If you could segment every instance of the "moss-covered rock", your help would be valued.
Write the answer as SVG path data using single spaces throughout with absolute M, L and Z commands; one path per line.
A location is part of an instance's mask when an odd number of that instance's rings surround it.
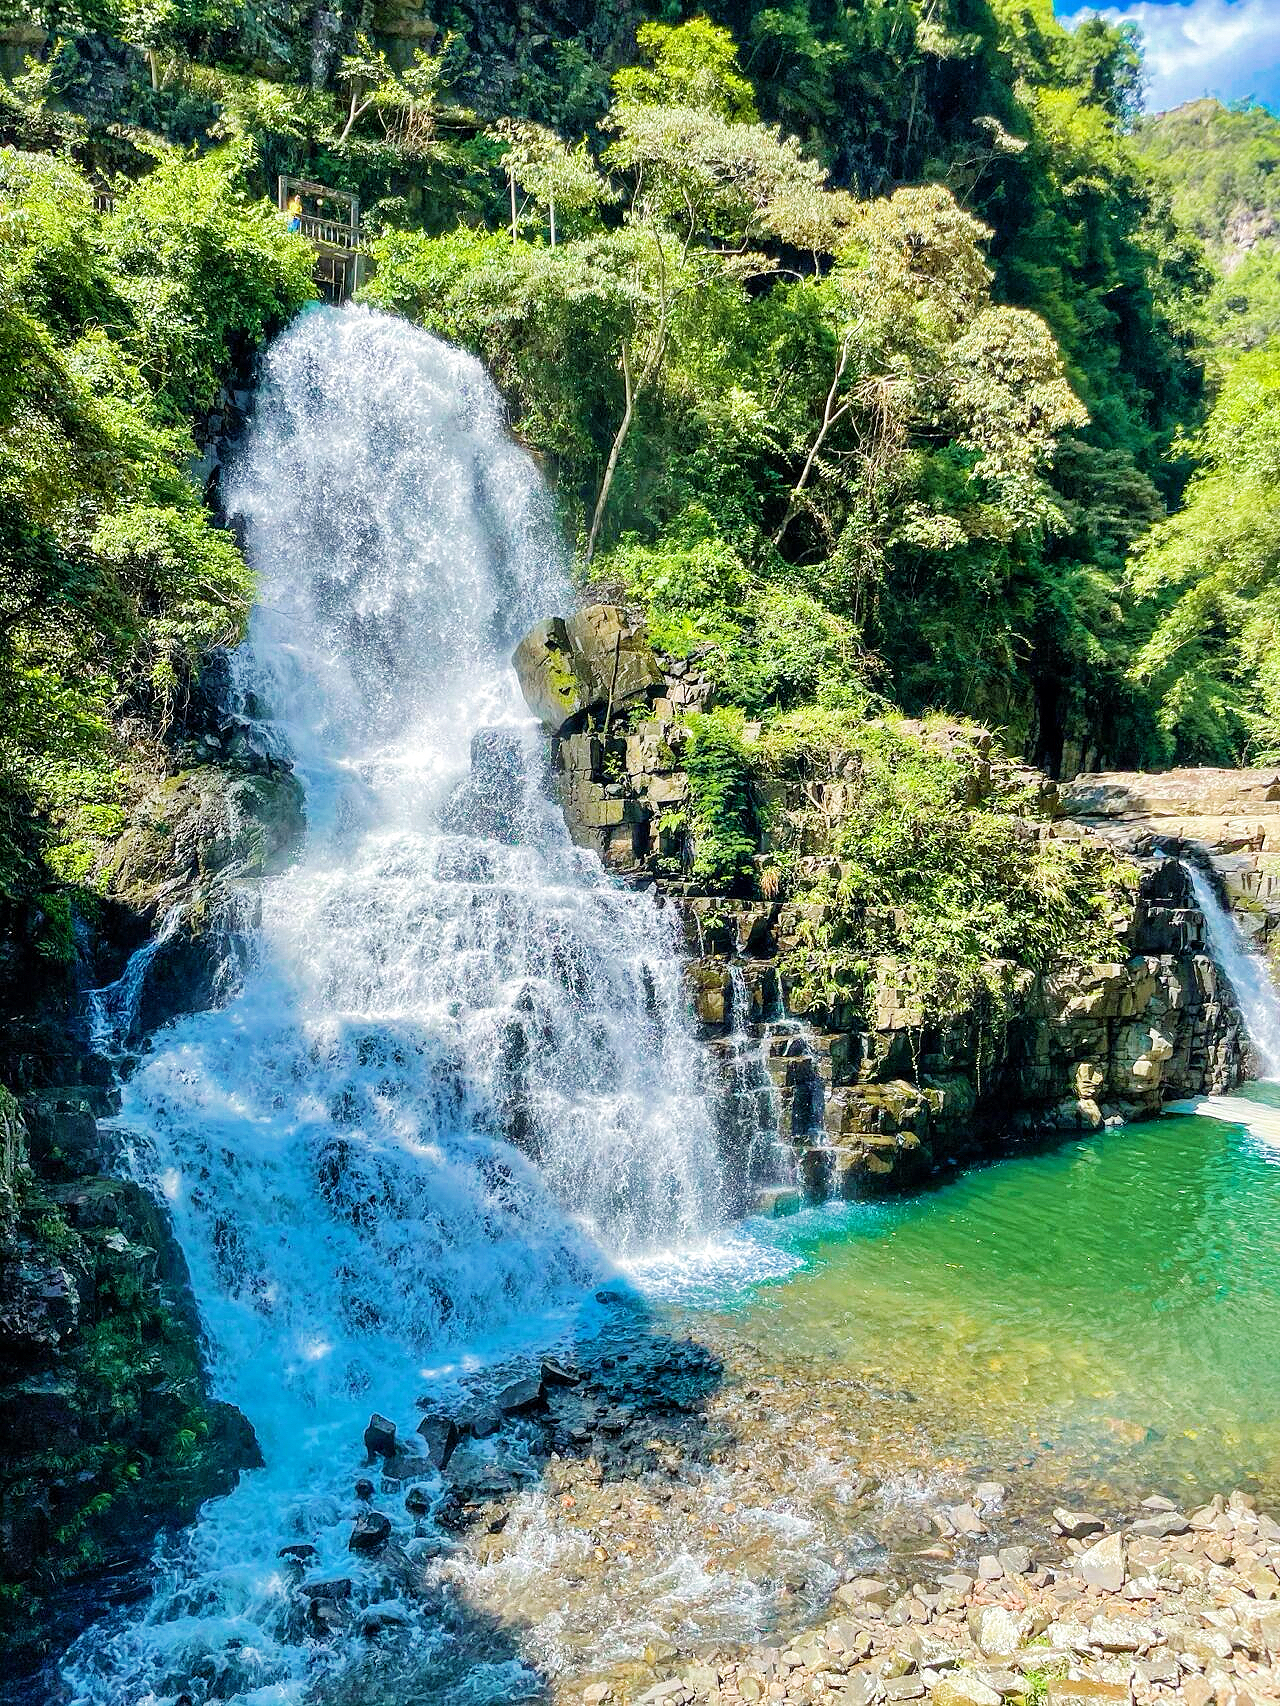
M 159 1203 L 133 1182 L 85 1167 L 108 1158 L 105 1133 L 89 1145 L 84 1121 L 92 1119 L 93 1093 L 74 1087 L 31 1097 L 32 1140 L 18 1102 L 0 1089 L 0 1559 L 0 1632 L 16 1664 L 35 1663 L 95 1609 L 94 1578 L 145 1559 L 157 1525 L 189 1520 L 203 1499 L 231 1490 L 239 1470 L 260 1462 L 252 1432 L 239 1412 L 210 1398 L 201 1360 L 199 1334 L 184 1260 Z

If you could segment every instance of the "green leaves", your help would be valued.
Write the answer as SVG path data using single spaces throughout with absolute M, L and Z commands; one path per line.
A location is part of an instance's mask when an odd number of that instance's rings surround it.
M 239 639 L 252 594 L 249 572 L 230 536 L 216 528 L 187 472 L 194 455 L 190 417 L 213 404 L 232 365 L 313 293 L 310 251 L 286 232 L 274 211 L 246 199 L 234 150 L 196 162 L 168 152 L 148 178 L 120 196 L 113 216 L 95 215 L 90 184 L 64 160 L 0 152 L 0 458 L 0 892 L 18 892 L 13 874 L 27 869 L 33 828 L 44 837 L 45 879 L 79 886 L 91 875 L 93 842 L 116 828 L 117 772 L 125 760 L 113 727 L 123 708 L 163 725 L 175 696 L 209 648 Z M 49 921 L 46 933 L 56 959 L 61 939 Z
M 1149 636 L 1133 658 L 1132 677 L 1151 691 L 1167 759 L 1201 763 L 1268 762 L 1280 752 L 1280 671 L 1276 663 L 1280 624 L 1280 344 L 1274 342 L 1240 359 L 1226 374 L 1219 398 L 1195 444 L 1203 465 L 1189 486 L 1182 510 L 1155 528 L 1136 552 L 1130 584 L 1150 625 Z

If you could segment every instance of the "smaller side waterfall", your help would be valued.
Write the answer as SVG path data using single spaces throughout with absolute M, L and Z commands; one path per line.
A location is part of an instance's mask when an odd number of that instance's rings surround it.
M 1223 904 L 1207 874 L 1189 861 L 1185 863 L 1198 907 L 1205 918 L 1210 952 L 1231 985 L 1240 1008 L 1261 1076 L 1269 1080 L 1280 1080 L 1280 997 L 1261 955 L 1253 952 L 1227 907 Z

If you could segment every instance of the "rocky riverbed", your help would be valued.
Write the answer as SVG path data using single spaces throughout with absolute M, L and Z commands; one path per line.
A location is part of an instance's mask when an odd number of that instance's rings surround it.
M 602 1333 L 546 1363 L 509 1366 L 446 1405 L 429 1401 L 418 1441 L 406 1449 L 378 1421 L 366 1442 L 378 1462 L 356 1485 L 349 1574 L 314 1583 L 304 1555 L 296 1589 L 320 1640 L 360 1633 L 362 1657 L 322 1694 L 327 1702 L 403 1702 L 430 1677 L 438 1699 L 553 1700 L 560 1706 L 727 1706 L 728 1702 L 928 1700 L 947 1706 L 1175 1699 L 1225 1705 L 1280 1697 L 1280 1527 L 1246 1490 L 1193 1503 L 1106 1479 L 1069 1453 L 998 1448 L 986 1462 L 948 1447 L 958 1420 L 912 1392 L 768 1357 L 722 1319 L 650 1311 L 622 1292 Z M 401 1618 L 454 1636 L 424 1667 L 421 1647 L 396 1625 Z M 500 1650 L 506 1669 L 476 1687 Z M 403 1609 L 387 1617 L 389 1593 Z

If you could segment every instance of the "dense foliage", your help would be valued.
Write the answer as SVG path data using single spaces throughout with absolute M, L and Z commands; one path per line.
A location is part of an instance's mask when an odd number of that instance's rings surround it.
M 215 154 L 195 163 L 168 154 L 104 215 L 96 211 L 92 183 L 65 158 L 0 150 L 0 807 L 0 896 L 12 901 L 47 881 L 45 946 L 55 953 L 67 945 L 54 926 L 67 917 L 66 892 L 86 875 L 89 840 L 118 826 L 122 723 L 130 718 L 159 733 L 198 660 L 210 647 L 238 639 L 251 596 L 249 573 L 231 537 L 215 526 L 194 478 L 190 417 L 214 404 L 223 379 L 245 352 L 312 294 L 310 254 L 262 209 L 244 199 L 235 155 Z
M 360 195 L 378 266 L 367 297 L 481 353 L 552 477 L 587 580 L 642 609 L 662 650 L 696 654 L 729 711 L 691 739 L 705 880 L 742 881 L 757 828 L 738 789 L 740 719 L 835 718 L 850 728 L 891 708 L 977 718 L 1043 766 L 1257 755 L 1273 748 L 1265 640 L 1275 595 L 1266 450 L 1268 343 L 1280 321 L 1275 254 L 1264 231 L 1244 265 L 1216 283 L 1202 241 L 1220 251 L 1243 207 L 1269 216 L 1273 121 L 1205 103 L 1139 123 L 1140 57 L 1133 33 L 1093 18 L 1065 31 L 1046 0 L 722 1 L 655 20 L 627 1 L 559 13 L 459 2 L 441 30 L 410 1 L 385 16 L 339 6 L 325 30 L 290 0 L 244 7 L 233 0 L 69 0 L 41 14 L 51 34 L 2 87 L 5 158 L 6 493 L 12 491 L 13 609 L 2 666 L 11 865 L 33 805 L 80 828 L 109 827 L 121 720 L 155 731 L 202 649 L 236 635 L 250 591 L 242 564 L 186 477 L 189 421 L 212 403 L 225 371 L 310 293 L 307 256 L 262 200 L 285 169 Z M 1225 452 L 1234 422 L 1258 449 L 1239 480 Z M 116 211 L 96 214 L 89 180 L 117 176 Z M 69 881 L 85 863 L 65 846 L 56 858 Z
M 1080 842 L 1039 835 L 1024 783 L 1002 760 L 992 761 L 989 738 L 976 727 L 937 719 L 919 723 L 808 711 L 788 713 L 765 731 L 755 758 L 780 890 L 806 903 L 805 946 L 785 969 L 796 1010 L 835 1010 L 845 1003 L 866 1014 L 878 979 L 888 976 L 924 1026 L 978 1013 L 999 1020 L 1024 975 L 1056 965 L 1114 958 L 1132 875 L 1116 862 Z M 803 783 L 803 808 L 786 807 L 788 781 Z M 825 856 L 805 858 L 816 844 Z
M 1280 342 L 1274 341 L 1230 365 L 1214 408 L 1195 443 L 1200 465 L 1182 508 L 1144 539 L 1133 568 L 1134 591 L 1154 616 L 1152 632 L 1134 658 L 1134 676 L 1154 689 L 1166 754 L 1204 763 L 1231 763 L 1240 755 L 1259 764 L 1280 762 Z

